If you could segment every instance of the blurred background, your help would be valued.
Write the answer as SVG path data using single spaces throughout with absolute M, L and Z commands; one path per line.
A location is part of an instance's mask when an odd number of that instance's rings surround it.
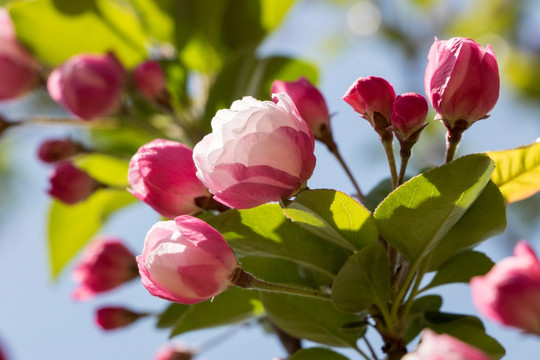
M 318 69 L 318 85 L 329 105 L 335 140 L 365 194 L 388 175 L 387 163 L 377 136 L 368 123 L 340 99 L 356 78 L 372 75 L 383 77 L 393 84 L 397 94 L 412 91 L 424 94 L 423 77 L 428 51 L 435 37 L 445 39 L 455 36 L 470 37 L 482 45 L 491 44 L 495 50 L 501 73 L 501 92 L 499 102 L 488 119 L 478 122 L 464 134 L 458 154 L 508 149 L 535 142 L 540 134 L 540 1 L 532 0 L 399 0 L 360 1 L 300 0 L 295 2 L 278 29 L 265 39 L 257 51 L 260 56 L 285 55 L 309 62 Z M 50 168 L 38 162 L 36 152 L 40 143 L 47 138 L 64 136 L 84 137 L 84 128 L 46 125 L 19 128 L 3 133 L 0 144 L 0 270 L 3 275 L 0 290 L 0 341 L 10 359 L 151 359 L 158 348 L 169 340 L 167 331 L 155 330 L 155 319 L 146 318 L 125 329 L 106 334 L 93 324 L 93 311 L 101 305 L 122 304 L 139 311 L 162 311 L 167 302 L 150 296 L 137 281 L 87 302 L 75 302 L 70 297 L 75 286 L 70 277 L 73 262 L 53 281 L 50 274 L 46 234 L 50 200 L 46 193 Z M 184 334 L 174 339 L 202 351 L 195 359 L 271 359 L 286 354 L 275 337 L 252 324 L 241 325 Z M 516 240 L 525 239 L 540 252 L 540 196 L 535 197 L 508 206 L 508 227 L 505 233 L 480 246 L 495 262 L 510 255 Z M 133 252 L 140 253 L 145 233 L 159 218 L 146 204 L 136 203 L 114 215 L 100 233 L 120 236 L 129 244 Z M 444 139 L 445 130 L 441 123 L 431 122 L 413 150 L 408 173 L 415 174 L 422 168 L 442 164 L 445 146 Z M 309 188 L 332 188 L 352 193 L 354 189 L 338 164 L 322 144 L 316 144 L 317 166 Z M 531 359 L 540 347 L 539 339 L 486 321 L 487 332 L 507 349 L 507 359 Z M 30 114 L 64 115 L 42 89 L 22 99 L 0 104 L 0 112 L 10 119 L 24 119 Z M 448 285 L 433 291 L 444 296 L 443 310 L 478 315 L 471 304 L 469 287 L 465 285 Z

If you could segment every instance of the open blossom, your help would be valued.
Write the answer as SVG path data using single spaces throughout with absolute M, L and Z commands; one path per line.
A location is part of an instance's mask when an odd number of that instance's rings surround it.
M 125 69 L 113 54 L 104 55 L 80 54 L 72 57 L 52 72 L 47 81 L 47 86 L 50 96 L 58 103 L 75 115 L 85 120 L 90 120 L 97 117 L 110 115 L 117 111 L 120 106 L 125 77 Z
M 37 61 L 32 57 L 28 51 L 21 46 L 16 39 L 14 28 L 8 13 L 4 8 L 0 8 L 0 101 L 14 99 L 25 94 L 34 88 L 39 83 L 38 65 Z
M 93 193 L 103 185 L 97 181 L 84 171 L 79 169 L 69 162 L 61 162 L 54 168 L 49 177 L 50 187 L 48 190 L 48 194 L 67 204 L 72 205 L 85 200 Z
M 138 273 L 134 254 L 125 246 L 121 240 L 113 237 L 106 237 L 102 236 L 94 239 L 85 249 L 81 259 L 73 272 L 73 280 L 79 284 L 72 297 L 77 300 L 86 300 L 92 298 L 97 294 L 111 290 L 137 277 Z
M 526 332 L 540 334 L 540 263 L 532 248 L 525 241 L 521 241 L 514 247 L 514 256 L 506 258 L 498 263 L 484 276 L 473 277 L 470 282 L 473 302 L 481 314 L 504 325 L 519 328 Z
M 330 116 L 326 102 L 320 91 L 304 77 L 300 77 L 299 79 L 293 82 L 287 82 L 274 80 L 271 90 L 273 94 L 284 92 L 290 96 L 296 106 L 298 111 L 303 119 L 307 122 L 315 138 L 319 139 L 323 137 L 323 126 L 329 127 Z
M 374 76 L 369 76 L 366 78 L 361 77 L 352 84 L 343 97 L 343 100 L 349 104 L 352 108 L 368 121 L 374 128 L 383 130 L 390 126 L 390 122 L 392 110 L 392 106 L 396 96 L 393 86 L 389 82 L 382 78 Z M 383 118 L 383 124 L 376 123 L 375 113 L 379 113 Z
M 202 220 L 188 215 L 178 216 L 175 220 L 157 222 L 148 232 L 145 239 L 142 255 L 137 256 L 137 261 L 142 282 L 148 291 L 153 295 L 167 300 L 184 304 L 195 304 L 209 299 L 219 294 L 231 286 L 232 276 L 238 266 L 236 258 L 232 250 L 219 232 Z
M 166 80 L 164 72 L 159 62 L 155 61 L 147 61 L 138 65 L 134 70 L 133 75 L 138 90 L 145 98 L 152 100 L 156 99 L 166 91 Z
M 239 209 L 251 208 L 272 201 L 277 201 L 294 195 L 311 176 L 315 166 L 314 141 L 311 131 L 306 123 L 300 116 L 290 97 L 284 93 L 275 94 L 277 104 L 270 101 L 260 101 L 250 97 L 246 97 L 233 103 L 231 109 L 219 110 L 212 120 L 212 132 L 204 137 L 194 148 L 193 155 L 199 179 L 206 185 L 216 200 L 228 206 Z
M 146 203 L 163 216 L 171 219 L 180 215 L 193 214 L 201 211 L 195 200 L 200 197 L 206 197 L 210 196 L 207 189 L 196 176 L 196 169 L 193 159 L 193 153 L 191 149 L 180 143 L 168 140 L 156 139 L 140 148 L 130 161 L 128 179 L 131 187 L 130 192 L 140 200 Z
M 98 309 L 95 314 L 95 320 L 97 325 L 103 330 L 107 331 L 119 329 L 123 328 L 131 324 L 141 317 L 142 315 L 138 313 L 132 311 L 126 308 L 118 306 L 109 306 L 107 307 L 103 307 Z
M 428 62 L 424 78 L 426 95 L 434 108 L 446 123 L 453 127 L 457 121 L 461 120 L 465 122 L 462 126 L 467 127 L 476 121 L 486 117 L 489 111 L 493 109 L 498 99 L 500 85 L 498 67 L 494 52 L 490 45 L 484 48 L 469 38 L 454 37 L 448 40 L 441 40 L 435 39 L 428 56 Z
M 9 13 L 5 8 L 1 7 L 0 8 L 0 36 L 1 38 L 10 39 L 15 39 L 16 37 L 14 26 L 9 14 Z
M 408 354 L 403 357 L 402 360 L 490 360 L 490 357 L 488 356 L 480 350 L 464 342 L 446 334 L 438 334 L 431 330 L 425 329 L 422 334 L 421 342 L 415 351 Z

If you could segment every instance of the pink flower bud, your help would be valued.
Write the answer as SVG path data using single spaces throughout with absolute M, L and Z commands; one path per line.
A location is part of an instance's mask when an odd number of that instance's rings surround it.
M 14 99 L 25 94 L 34 88 L 39 83 L 38 64 L 36 61 L 17 41 L 15 37 L 15 31 L 9 15 L 5 9 L 0 8 L 0 101 Z
M 186 304 L 198 303 L 209 299 L 219 294 L 231 286 L 231 278 L 238 266 L 234 253 L 220 233 L 202 220 L 188 215 L 178 216 L 175 220 L 157 222 L 149 231 L 146 236 L 142 255 L 136 256 L 143 285 L 153 295 L 171 301 Z
M 73 273 L 73 280 L 79 284 L 78 288 L 72 293 L 75 300 L 86 300 L 92 298 L 97 294 L 111 290 L 137 277 L 138 273 L 134 254 L 117 238 L 100 236 L 96 238 L 86 247 L 80 260 Z
M 133 74 L 137 88 L 142 95 L 148 99 L 153 100 L 159 97 L 166 89 L 166 80 L 165 75 L 161 66 L 158 61 L 147 61 L 138 65 L 135 69 Z
M 196 176 L 196 169 L 193 159 L 193 153 L 191 149 L 181 143 L 160 139 L 156 139 L 140 148 L 130 161 L 128 180 L 131 187 L 130 192 L 140 200 L 146 203 L 163 216 L 171 219 L 180 215 L 192 214 L 202 211 L 195 202 L 195 198 L 211 196 L 207 189 Z
M 391 118 L 392 128 L 396 135 L 401 140 L 406 140 L 424 128 L 424 124 L 428 111 L 428 104 L 424 97 L 418 94 L 410 92 L 401 95 L 397 97 L 393 104 Z
M 193 155 L 199 179 L 208 187 L 216 200 L 228 206 L 239 209 L 251 208 L 272 201 L 288 198 L 296 193 L 310 177 L 315 166 L 314 145 L 313 136 L 307 124 L 303 121 L 290 97 L 285 92 L 275 95 L 278 100 L 277 105 L 270 101 L 260 101 L 250 97 L 246 97 L 233 103 L 230 110 L 219 110 L 212 120 L 212 133 L 205 136 L 194 148 Z
M 514 256 L 504 259 L 498 263 L 484 276 L 473 277 L 470 282 L 473 302 L 481 314 L 504 325 L 519 328 L 531 333 L 540 334 L 540 263 L 535 253 L 526 242 L 521 241 L 514 247 Z
M 141 314 L 132 311 L 123 307 L 102 307 L 96 311 L 95 318 L 96 324 L 103 330 L 108 331 L 123 328 L 131 324 L 141 317 Z
M 85 120 L 89 120 L 97 117 L 110 115 L 117 111 L 121 103 L 125 74 L 124 68 L 112 53 L 105 55 L 97 55 L 81 54 L 72 57 L 52 72 L 48 79 L 47 86 L 50 95 L 53 99 L 75 115 Z
M 489 44 L 485 49 L 471 39 L 456 37 L 449 40 L 439 41 L 436 37 L 428 56 L 428 62 L 425 74 L 425 89 L 427 97 L 434 108 L 444 121 L 453 127 L 457 121 L 461 120 L 466 122 L 467 127 L 478 120 L 487 117 L 487 113 L 495 106 L 499 95 L 499 75 L 497 62 L 493 50 Z
M 348 89 L 343 98 L 354 110 L 371 123 L 374 128 L 385 128 L 390 126 L 390 122 L 392 110 L 392 106 L 396 96 L 393 86 L 384 79 L 379 77 L 371 76 L 365 78 L 360 78 Z M 374 116 L 376 112 L 382 115 L 386 120 L 385 124 L 376 124 Z
M 40 146 L 38 150 L 38 158 L 42 161 L 46 163 L 52 163 L 68 159 L 78 154 L 84 150 L 82 145 L 68 138 L 64 139 L 52 139 L 44 141 Z
M 166 345 L 158 350 L 158 351 L 155 355 L 154 360 L 190 360 L 194 357 L 195 353 L 194 351 L 180 345 Z
M 425 329 L 422 334 L 421 342 L 415 351 L 408 354 L 403 357 L 402 360 L 479 360 L 490 360 L 490 357 L 478 349 L 447 334 L 438 334 L 429 329 Z
M 85 200 L 95 191 L 104 185 L 101 184 L 91 177 L 86 172 L 79 169 L 69 162 L 64 162 L 58 164 L 53 170 L 49 177 L 50 187 L 48 190 L 48 194 L 67 204 L 72 205 Z
M 304 76 L 293 82 L 286 82 L 274 80 L 271 90 L 273 94 L 284 92 L 290 96 L 302 118 L 307 122 L 315 138 L 320 139 L 323 137 L 323 126 L 329 127 L 330 117 L 326 102 L 320 91 L 308 81 Z

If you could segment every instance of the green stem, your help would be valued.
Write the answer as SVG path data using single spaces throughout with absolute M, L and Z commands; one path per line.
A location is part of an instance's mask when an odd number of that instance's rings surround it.
M 467 129 L 468 125 L 467 121 L 462 120 L 458 120 L 452 125 L 444 121 L 444 123 L 448 130 L 447 135 L 447 145 L 445 163 L 447 163 L 453 160 L 458 145 L 461 139 L 463 132 Z
M 319 299 L 330 301 L 330 295 L 326 294 L 314 289 L 293 287 L 264 281 L 256 278 L 252 275 L 244 271 L 240 268 L 237 268 L 231 280 L 232 285 L 248 289 L 255 289 L 268 292 L 282 293 L 286 294 L 295 295 Z
M 424 276 L 428 269 L 430 265 L 433 252 L 431 253 L 424 262 L 421 267 L 418 273 L 414 284 L 412 288 L 408 298 L 405 303 L 403 314 L 404 318 L 407 317 L 413 302 L 414 302 L 415 297 L 422 291 L 418 291 Z
M 406 143 L 402 143 L 401 146 L 400 155 L 401 159 L 400 170 L 397 182 L 397 186 L 400 186 L 403 182 L 405 175 L 406 169 L 411 155 L 411 151 L 410 147 L 408 147 Z
M 362 203 L 365 201 L 365 197 L 352 173 L 342 157 L 335 142 L 330 128 L 327 124 L 322 124 L 320 130 L 320 137 L 316 138 L 325 144 L 330 152 L 334 155 L 344 170 L 351 181 L 357 193 L 357 197 Z
M 334 155 L 345 171 L 347 175 L 351 181 L 357 193 L 356 195 L 360 201 L 360 202 L 364 203 L 365 201 L 365 197 L 350 170 L 344 161 L 337 147 L 335 147 L 334 150 L 330 150 Z
M 59 118 L 40 116 L 42 117 L 34 117 L 21 120 L 20 121 L 10 122 L 10 126 L 49 126 L 51 125 L 68 126 L 85 128 L 112 129 L 116 128 L 116 122 L 114 119 L 110 118 L 93 119 L 92 121 L 85 121 L 75 118 Z
M 395 189 L 397 187 L 398 181 L 397 183 L 398 178 L 393 148 L 393 143 L 391 139 L 390 140 L 386 140 L 382 138 L 381 139 L 382 143 L 386 154 L 390 169 L 392 181 L 393 188 Z

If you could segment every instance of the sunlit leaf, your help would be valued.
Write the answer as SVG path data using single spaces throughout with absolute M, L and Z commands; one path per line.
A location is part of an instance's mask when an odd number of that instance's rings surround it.
M 316 235 L 352 251 L 356 250 L 376 241 L 378 236 L 376 224 L 370 212 L 354 199 L 343 193 L 335 190 L 320 189 L 304 191 L 297 195 L 295 199 L 284 207 L 285 214 L 299 226 Z
M 413 178 L 396 189 L 379 205 L 374 214 L 380 234 L 410 261 L 415 261 L 429 253 L 459 220 L 482 192 L 486 186 L 493 171 L 494 165 L 490 158 L 482 154 L 476 154 L 463 157 L 437 168 L 431 170 Z
M 501 193 L 496 185 L 491 180 L 473 204 L 460 219 L 441 240 L 434 249 L 431 255 L 429 267 L 429 271 L 436 270 L 445 262 L 462 250 L 472 248 L 481 242 L 503 232 L 506 227 L 506 207 Z
M 315 236 L 296 225 L 285 216 L 279 205 L 275 204 L 268 204 L 245 210 L 230 210 L 206 221 L 222 233 L 237 254 L 247 256 L 258 256 L 279 258 L 292 261 L 314 271 L 320 272 L 329 277 L 335 276 L 347 258 L 347 252 L 341 247 Z
M 78 167 L 86 171 L 91 176 L 97 180 L 107 185 L 116 186 L 120 188 L 124 188 L 128 186 L 127 177 L 129 162 L 128 160 L 97 153 L 92 153 L 90 154 L 84 155 L 76 159 L 76 163 Z
M 536 143 L 531 145 L 503 151 L 487 152 L 488 156 L 494 160 L 496 167 L 491 179 L 499 188 L 505 199 L 506 203 L 510 203 L 525 199 L 540 191 L 540 143 Z
M 85 201 L 74 205 L 67 205 L 55 200 L 53 201 L 49 212 L 48 229 L 48 240 L 49 246 L 50 266 L 52 277 L 56 278 L 64 267 L 99 230 L 109 217 L 117 210 L 135 201 L 135 197 L 125 191 L 111 190 L 104 189 L 96 192 Z
M 137 17 L 133 14 L 132 9 L 117 1 L 103 0 L 37 0 L 15 2 L 10 4 L 10 14 L 15 26 L 18 38 L 41 60 L 50 65 L 58 65 L 73 55 L 81 53 L 105 53 L 112 50 L 126 66 L 130 67 L 135 65 L 147 57 L 146 47 L 148 39 Z

